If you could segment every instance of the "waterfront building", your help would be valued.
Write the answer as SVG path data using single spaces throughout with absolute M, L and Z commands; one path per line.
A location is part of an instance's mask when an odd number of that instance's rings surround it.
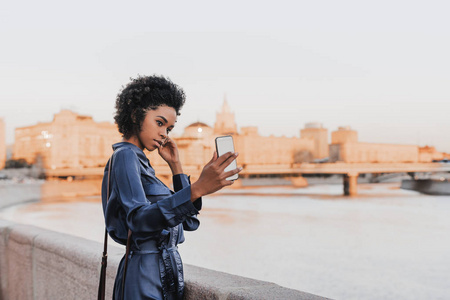
M 358 136 L 357 131 L 351 129 L 350 126 L 341 126 L 343 127 L 338 127 L 338 130 L 331 133 L 331 144 L 341 144 L 349 142 L 353 142 L 353 143 L 358 141 Z
M 419 161 L 419 150 L 418 146 L 412 145 L 381 144 L 371 143 L 366 143 L 358 142 L 357 132 L 348 126 L 344 127 L 339 127 L 337 131 L 332 131 L 332 142 L 329 147 L 330 157 L 330 162 L 361 163 L 410 163 Z
M 4 118 L 0 118 L 0 169 L 2 169 L 5 167 L 6 159 L 6 144 L 5 127 L 5 123 L 3 119 Z
M 179 152 L 180 160 L 184 166 L 194 166 L 195 171 L 204 166 L 212 157 L 213 152 L 215 148 L 214 140 L 217 135 L 214 134 L 214 129 L 205 123 L 199 122 L 195 122 L 186 127 L 182 135 L 177 137 L 171 137 L 176 142 Z M 165 166 L 167 165 L 157 152 L 156 150 L 147 154 L 153 166 Z
M 445 157 L 445 153 L 439 152 L 434 148 L 436 147 L 427 146 L 423 146 L 425 147 L 419 147 L 419 161 L 422 162 L 426 162 L 439 161 L 444 159 Z
M 259 135 L 256 127 L 243 127 L 240 134 L 235 137 L 235 146 L 238 150 L 240 154 L 238 158 L 240 164 L 247 165 L 291 165 L 295 163 L 310 162 L 312 161 L 316 145 L 314 140 L 306 138 L 290 137 L 263 136 Z
M 295 163 L 312 162 L 315 144 L 313 140 L 309 139 L 294 137 L 289 137 L 263 136 L 258 133 L 257 127 L 242 127 L 239 133 L 236 125 L 234 115 L 231 111 L 226 99 L 221 110 L 217 114 L 218 119 L 213 128 L 206 124 L 201 122 L 196 122 L 186 127 L 182 135 L 178 137 L 172 137 L 178 146 L 180 158 L 183 164 L 194 178 L 199 175 L 203 166 L 210 161 L 212 154 L 215 150 L 215 138 L 222 135 L 232 135 L 234 140 L 235 150 L 239 153 L 238 164 L 245 167 L 252 165 L 278 166 L 282 165 L 289 166 Z M 156 152 L 149 153 L 150 162 L 154 166 L 164 167 L 166 164 Z
M 419 161 L 419 151 L 418 146 L 412 145 L 381 144 L 355 142 L 349 142 L 341 144 L 334 144 L 330 145 L 330 162 L 361 163 L 415 163 Z
M 216 134 L 214 134 L 214 129 L 204 123 L 200 122 L 196 122 L 186 127 L 182 136 L 176 139 L 177 146 L 180 150 L 180 158 L 189 165 L 203 165 L 207 163 L 211 158 L 215 148 L 215 140 Z
M 359 143 L 357 132 L 349 127 L 340 127 L 332 133 L 331 145 L 327 141 L 327 130 L 319 123 L 307 123 L 301 131 L 301 137 L 269 136 L 259 135 L 257 126 L 243 127 L 238 131 L 234 115 L 225 99 L 213 127 L 199 121 L 188 125 L 181 136 L 172 137 L 177 144 L 181 161 L 186 168 L 186 172 L 194 177 L 199 175 L 204 165 L 209 162 L 215 149 L 215 137 L 223 135 L 233 135 L 235 148 L 239 153 L 238 164 L 245 167 L 262 166 L 275 169 L 280 166 L 288 168 L 294 164 L 307 163 L 319 159 L 329 158 L 329 162 L 364 163 L 426 162 L 442 159 L 443 155 L 432 147 L 420 147 L 411 145 Z M 68 110 L 63 110 L 54 116 L 53 121 L 15 129 L 15 141 L 12 159 L 25 159 L 28 163 L 41 165 L 46 169 L 73 169 L 103 167 L 112 153 L 111 145 L 122 139 L 116 125 L 108 122 L 96 122 L 89 116 L 83 116 Z M 165 169 L 170 173 L 167 165 L 155 150 L 147 155 L 157 170 Z M 0 149 L 4 148 L 4 122 L 0 120 Z M 0 150 L 1 164 L 7 154 L 2 154 Z
M 218 135 L 232 135 L 237 134 L 237 126 L 235 122 L 235 118 L 234 114 L 231 110 L 225 97 L 222 107 L 222 110 L 216 114 L 216 121 L 214 127 L 214 133 Z
M 35 164 L 41 162 L 45 169 L 80 168 L 99 167 L 104 165 L 112 153 L 111 145 L 121 139 L 116 125 L 108 122 L 96 122 L 89 116 L 83 116 L 68 110 L 64 110 L 54 115 L 53 122 L 41 123 L 26 127 L 17 128 L 15 131 L 15 141 L 13 153 L 13 159 L 23 158 L 29 163 Z
M 328 133 L 328 129 L 324 128 L 322 124 L 318 122 L 311 122 L 305 124 L 305 128 L 300 130 L 300 137 L 305 139 L 309 139 L 314 141 L 314 150 L 312 154 L 314 159 L 324 159 L 329 157 Z
M 257 127 L 243 127 L 239 134 L 234 116 L 225 98 L 221 111 L 217 112 L 217 118 L 213 129 L 206 124 L 199 122 L 194 123 L 188 126 L 181 137 L 175 139 L 180 150 L 180 155 L 186 165 L 196 165 L 201 167 L 209 161 L 215 148 L 215 137 L 223 135 L 232 135 L 234 139 L 235 148 L 239 155 L 238 160 L 239 164 L 244 166 L 253 165 L 290 165 L 296 163 L 311 161 L 314 149 L 314 141 L 310 139 L 306 139 L 295 137 L 287 137 L 263 136 L 259 135 Z
M 381 144 L 373 143 L 366 143 L 358 142 L 357 132 L 346 125 L 346 127 L 339 127 L 337 131 L 332 131 L 332 142 L 329 147 L 330 151 L 330 162 L 361 163 L 406 163 L 427 162 L 431 162 L 431 159 L 428 159 L 427 155 L 421 155 L 418 146 L 414 145 Z

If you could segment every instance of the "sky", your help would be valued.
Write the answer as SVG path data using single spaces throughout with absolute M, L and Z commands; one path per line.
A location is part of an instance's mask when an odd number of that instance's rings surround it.
M 234 113 L 238 127 L 257 126 L 261 135 L 298 136 L 306 122 L 320 122 L 330 133 L 340 126 L 349 126 L 358 132 L 359 142 L 387 143 L 435 146 L 439 151 L 450 152 L 450 17 L 450 2 L 444 1 L 172 1 L 45 1 L 8 1 L 0 6 L 0 116 L 5 120 L 7 145 L 14 143 L 14 128 L 50 121 L 62 109 L 70 109 L 80 114 L 92 116 L 95 121 L 113 121 L 115 98 L 125 84 L 138 75 L 160 74 L 168 77 L 186 91 L 187 99 L 173 134 L 181 134 L 186 126 L 197 121 L 212 125 L 225 97 Z

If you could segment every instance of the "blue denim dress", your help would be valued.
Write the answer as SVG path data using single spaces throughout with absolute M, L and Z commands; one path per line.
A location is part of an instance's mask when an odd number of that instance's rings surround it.
M 193 231 L 199 227 L 199 221 L 196 216 L 203 205 L 200 197 L 193 204 L 190 200 L 191 192 L 189 179 L 185 174 L 173 175 L 173 183 L 175 192 L 171 190 L 156 177 L 154 170 L 143 151 L 132 143 L 122 142 L 113 145 L 114 152 L 112 159 L 109 202 L 106 198 L 106 194 L 108 175 L 108 164 L 105 169 L 102 185 L 102 201 L 105 220 L 107 230 L 112 239 L 121 244 L 126 245 L 128 229 L 132 230 L 131 250 L 128 262 L 124 292 L 124 299 L 182 299 L 184 287 L 182 262 L 176 246 L 184 241 L 183 230 Z M 121 294 L 124 263 L 124 256 L 119 265 L 115 281 L 113 299 L 119 299 Z

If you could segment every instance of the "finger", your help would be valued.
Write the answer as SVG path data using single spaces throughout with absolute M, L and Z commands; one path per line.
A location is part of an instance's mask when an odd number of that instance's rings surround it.
M 165 146 L 169 144 L 171 144 L 174 142 L 168 137 L 166 137 L 163 142 L 162 145 L 163 146 Z
M 233 170 L 228 171 L 223 173 L 223 177 L 226 178 L 228 178 L 236 174 L 237 174 L 243 170 L 243 169 L 244 168 L 240 167 L 238 168 L 237 168 Z
M 225 180 L 225 182 L 223 184 L 224 188 L 226 186 L 229 186 L 233 184 L 234 182 L 234 180 Z
M 220 167 L 224 169 L 229 165 L 237 158 L 238 154 L 237 152 L 235 153 L 233 153 L 220 164 Z
M 227 166 L 230 162 L 237 157 L 237 153 L 229 152 L 227 152 L 219 157 L 216 162 L 220 166 L 225 163 L 228 159 L 231 159 L 229 163 L 225 165 Z
M 160 154 L 165 153 L 167 152 L 165 148 L 164 149 L 164 145 L 159 145 L 157 146 L 158 154 L 162 155 Z
M 217 161 L 217 153 L 218 152 L 214 151 L 212 159 L 205 165 L 207 165 L 212 164 L 216 159 Z

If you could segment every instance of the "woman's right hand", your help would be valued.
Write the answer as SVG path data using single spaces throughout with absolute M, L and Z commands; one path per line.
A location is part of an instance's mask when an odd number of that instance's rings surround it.
M 215 192 L 221 189 L 234 183 L 234 181 L 225 179 L 242 171 L 242 167 L 226 172 L 224 170 L 239 154 L 230 152 L 226 153 L 219 157 L 217 157 L 217 153 L 214 152 L 213 158 L 205 165 L 201 173 L 199 178 L 196 182 L 191 185 L 191 201 L 195 201 L 197 199 L 201 197 Z

